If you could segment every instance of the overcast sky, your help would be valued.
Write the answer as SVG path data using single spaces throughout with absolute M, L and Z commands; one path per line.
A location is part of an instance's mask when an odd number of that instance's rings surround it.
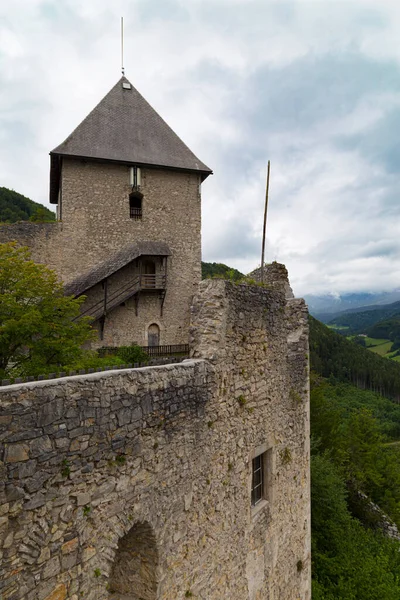
M 49 152 L 64 139 L 120 78 L 120 16 L 125 20 L 125 75 L 201 160 L 215 171 L 203 185 L 203 260 L 227 263 L 247 273 L 260 264 L 262 223 L 267 159 L 271 160 L 270 200 L 267 230 L 267 259 L 286 263 L 296 294 L 311 293 L 390 290 L 400 287 L 400 236 L 399 203 L 400 145 L 400 1 L 375 0 L 341 1 L 187 0 L 0 0 L 0 186 L 10 187 L 36 201 L 48 204 Z

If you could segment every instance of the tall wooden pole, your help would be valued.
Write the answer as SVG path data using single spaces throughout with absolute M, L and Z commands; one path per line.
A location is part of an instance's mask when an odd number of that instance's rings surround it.
M 269 187 L 270 173 L 270 162 L 268 159 L 267 180 L 266 185 L 265 208 L 264 212 L 263 233 L 262 245 L 261 264 L 261 283 L 265 282 L 264 281 L 264 257 L 265 251 L 266 229 L 267 216 L 268 202 Z
M 125 73 L 124 64 L 124 30 L 123 17 L 121 17 L 121 69 L 123 77 Z

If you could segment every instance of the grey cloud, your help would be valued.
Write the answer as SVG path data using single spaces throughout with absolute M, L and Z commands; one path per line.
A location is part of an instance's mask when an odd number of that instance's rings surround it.
M 272 160 L 272 182 L 267 257 L 286 261 L 298 291 L 338 290 L 400 285 L 400 274 L 394 275 L 399 255 L 398 232 L 398 178 L 400 154 L 397 140 L 400 116 L 396 103 L 381 103 L 381 115 L 367 127 L 346 131 L 344 123 L 366 99 L 400 94 L 400 64 L 393 59 L 376 61 L 363 54 L 363 42 L 370 33 L 384 35 L 389 13 L 382 7 L 368 8 L 361 3 L 237 2 L 167 0 L 163 2 L 136 0 L 127 7 L 125 26 L 133 82 L 204 162 L 210 165 L 216 174 L 203 185 L 203 252 L 205 260 L 226 262 L 248 272 L 259 263 L 259 255 L 266 160 Z M 123 2 L 65 0 L 39 3 L 36 13 L 27 1 L 30 15 L 20 21 L 25 53 L 20 58 L 0 59 L 0 84 L 5 100 L 0 100 L 0 185 L 8 185 L 39 201 L 45 201 L 48 176 L 48 150 L 61 141 L 105 93 L 119 75 L 119 19 Z M 8 23 L 15 21 L 10 2 Z M 57 61 L 52 54 L 57 43 Z
M 398 174 L 400 167 L 400 148 L 398 131 L 400 131 L 400 106 L 390 110 L 379 121 L 374 127 L 368 129 L 357 135 L 339 136 L 336 143 L 342 148 L 356 150 L 360 152 L 376 164 L 382 164 L 388 173 Z M 397 69 L 397 82 L 393 87 L 393 91 L 400 92 L 400 69 Z
M 219 234 L 209 241 L 203 252 L 204 260 L 209 261 L 221 261 L 222 257 L 226 257 L 230 260 L 241 259 L 251 259 L 258 251 L 259 241 L 253 234 L 252 224 L 243 218 L 243 212 L 240 214 L 231 216 L 227 223 L 223 223 Z

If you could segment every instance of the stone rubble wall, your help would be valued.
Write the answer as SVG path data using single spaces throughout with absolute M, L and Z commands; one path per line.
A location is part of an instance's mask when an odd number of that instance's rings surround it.
M 192 358 L 180 364 L 77 376 L 66 379 L 9 386 L 0 389 L 1 482 L 0 487 L 0 594 L 3 600 L 112 600 L 110 583 L 123 577 L 126 555 L 136 565 L 129 531 L 142 531 L 142 540 L 155 540 L 146 559 L 158 562 L 152 565 L 140 562 L 140 584 L 149 598 L 176 600 L 191 597 L 203 600 L 310 600 L 310 537 L 308 409 L 308 344 L 307 313 L 303 301 L 286 299 L 282 293 L 254 286 L 237 285 L 219 280 L 203 280 L 193 301 L 190 333 Z M 268 453 L 267 492 L 259 506 L 252 507 L 250 501 L 252 458 L 260 449 Z M 137 577 L 127 572 L 127 580 Z M 138 600 L 134 593 L 126 598 Z
M 282 264 L 275 261 L 264 265 L 263 276 L 263 282 L 266 286 L 283 292 L 288 300 L 295 297 L 291 288 L 286 267 Z M 259 267 L 247 275 L 249 278 L 254 280 L 259 283 L 261 282 L 261 267 Z
M 32 254 L 32 259 L 36 262 L 45 264 L 49 266 L 54 264 L 55 260 L 59 261 L 61 250 L 58 245 L 62 234 L 62 224 L 58 222 L 41 223 L 25 222 L 10 224 L 0 224 L 0 243 L 4 243 L 13 241 L 17 241 L 19 245 L 29 247 Z

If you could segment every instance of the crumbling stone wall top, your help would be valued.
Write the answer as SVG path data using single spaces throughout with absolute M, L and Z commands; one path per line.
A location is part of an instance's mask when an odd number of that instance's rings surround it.
M 294 298 L 294 295 L 289 281 L 288 272 L 285 265 L 274 261 L 274 262 L 264 265 L 263 281 L 267 285 L 272 286 L 272 288 L 283 291 L 287 299 Z M 259 267 L 247 275 L 249 278 L 254 280 L 259 283 L 261 280 L 261 267 Z

